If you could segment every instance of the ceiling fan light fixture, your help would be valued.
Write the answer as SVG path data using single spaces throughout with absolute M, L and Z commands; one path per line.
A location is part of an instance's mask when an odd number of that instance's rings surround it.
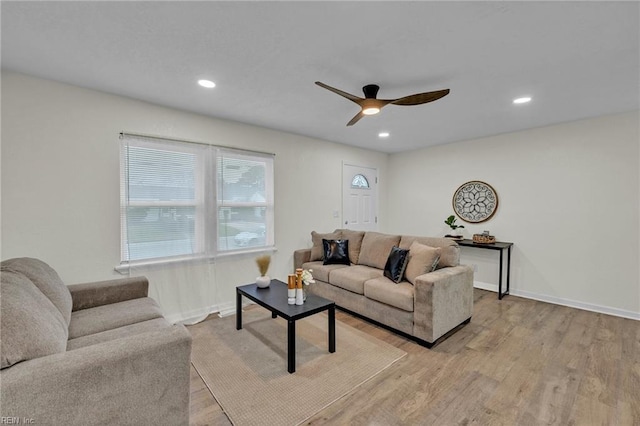
M 376 107 L 366 107 L 362 109 L 362 113 L 365 115 L 374 115 L 380 112 L 380 108 Z
M 381 107 L 379 102 L 376 99 L 372 98 L 364 98 L 360 104 L 362 110 L 362 114 L 367 115 L 374 115 L 380 112 Z

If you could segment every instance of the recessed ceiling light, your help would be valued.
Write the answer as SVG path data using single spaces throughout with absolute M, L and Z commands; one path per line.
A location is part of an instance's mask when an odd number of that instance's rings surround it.
M 200 79 L 199 81 L 198 79 L 198 84 L 203 87 L 208 88 L 213 88 L 217 85 L 212 81 L 204 79 Z
M 381 132 L 377 135 L 381 138 L 384 138 L 389 137 L 390 133 L 388 132 Z
M 516 104 L 521 104 L 530 102 L 533 99 L 530 97 L 521 97 L 513 100 L 513 103 Z

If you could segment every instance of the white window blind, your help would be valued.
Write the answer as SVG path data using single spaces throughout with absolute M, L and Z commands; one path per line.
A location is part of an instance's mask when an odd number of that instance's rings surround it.
M 123 134 L 121 144 L 121 258 L 122 262 L 184 258 L 209 257 L 222 253 L 240 252 L 273 247 L 273 155 L 243 151 L 203 144 L 192 143 Z

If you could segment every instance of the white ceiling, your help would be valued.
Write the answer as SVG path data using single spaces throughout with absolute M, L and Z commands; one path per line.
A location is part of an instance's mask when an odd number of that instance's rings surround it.
M 596 116 L 639 109 L 640 89 L 639 2 L 145 2 L 1 2 L 2 68 L 194 112 L 386 152 L 401 151 Z M 345 125 L 359 110 L 355 104 L 313 84 L 317 80 L 361 97 L 364 84 L 380 84 L 380 98 L 396 98 L 415 93 L 450 88 L 452 93 L 439 101 L 419 106 L 386 106 L 378 116 L 366 117 L 351 128 Z M 218 86 L 209 91 L 194 84 L 202 77 L 214 80 Z M 510 101 L 521 94 L 534 97 L 530 104 L 515 106 Z M 377 138 L 379 130 L 392 133 L 388 139 Z

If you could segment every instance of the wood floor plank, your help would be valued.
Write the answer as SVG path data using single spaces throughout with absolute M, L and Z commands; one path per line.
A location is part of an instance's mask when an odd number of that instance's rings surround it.
M 389 331 L 339 311 L 335 319 L 406 351 L 407 355 L 383 372 L 309 419 L 308 425 L 480 425 L 484 426 L 519 425 L 640 425 L 640 322 L 511 296 L 499 301 L 495 293 L 476 289 L 474 293 L 474 313 L 470 323 L 432 349 L 428 349 Z M 227 426 L 231 424 L 196 372 L 192 367 L 191 386 L 191 425 Z
M 534 424 L 538 423 L 548 425 L 566 425 L 570 419 L 575 401 L 577 396 L 577 391 L 580 381 L 580 373 L 575 370 L 559 365 L 551 364 L 546 366 L 538 377 L 536 387 L 531 394 L 531 398 L 526 405 L 517 420 L 517 424 Z
M 612 424 L 610 420 L 614 418 L 613 408 L 609 406 L 580 395 L 578 395 L 571 414 L 570 424 L 579 425 L 608 426 Z M 614 423 L 616 424 L 625 425 L 623 424 L 633 425 L 633 423 Z
M 419 419 L 409 419 L 414 421 L 409 424 L 440 424 L 444 425 L 453 424 L 467 424 L 484 411 L 484 403 L 496 389 L 498 385 L 497 381 L 490 379 L 476 372 L 472 372 L 465 375 L 452 387 L 443 395 L 438 404 L 435 404 L 426 417 Z

